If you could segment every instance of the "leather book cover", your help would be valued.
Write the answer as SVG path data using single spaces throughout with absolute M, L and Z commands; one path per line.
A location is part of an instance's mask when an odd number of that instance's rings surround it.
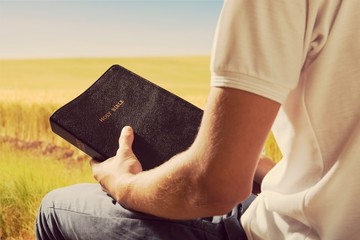
M 102 161 L 115 155 L 118 148 L 118 139 L 122 128 L 127 125 L 131 126 L 134 130 L 135 136 L 133 147 L 134 152 L 142 164 L 144 170 L 150 169 L 161 164 L 176 154 L 187 149 L 193 142 L 199 129 L 203 111 L 190 103 L 119 65 L 113 65 L 92 85 L 80 95 L 56 111 L 50 118 L 51 127 L 54 132 L 93 158 Z

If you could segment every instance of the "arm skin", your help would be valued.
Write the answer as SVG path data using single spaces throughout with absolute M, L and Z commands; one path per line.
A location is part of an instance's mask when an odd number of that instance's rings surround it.
M 261 155 L 256 169 L 254 177 L 253 188 L 252 192 L 255 194 L 259 194 L 261 191 L 261 184 L 266 174 L 276 165 L 274 161 L 266 156 L 265 155 Z
M 279 108 L 280 104 L 266 98 L 244 91 L 228 88 L 215 88 L 211 90 L 198 135 L 189 149 L 175 156 L 160 166 L 148 171 L 142 171 L 141 166 L 131 149 L 133 134 L 131 127 L 125 127 L 122 131 L 119 141 L 120 146 L 116 156 L 101 163 L 92 160 L 93 175 L 107 193 L 125 207 L 134 210 L 169 219 L 188 219 L 218 215 L 227 213 L 237 204 L 248 197 L 252 190 L 252 185 L 260 154 L 262 148 Z

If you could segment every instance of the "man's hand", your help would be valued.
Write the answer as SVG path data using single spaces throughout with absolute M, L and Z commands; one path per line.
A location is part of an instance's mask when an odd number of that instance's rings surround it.
M 119 149 L 114 157 L 110 158 L 103 162 L 99 162 L 93 159 L 92 159 L 90 163 L 92 168 L 94 178 L 99 182 L 105 192 L 112 196 L 114 199 L 119 200 L 118 198 L 121 197 L 126 189 L 127 184 L 130 182 L 133 176 L 142 171 L 142 167 L 132 150 L 132 145 L 134 138 L 133 131 L 131 127 L 126 126 L 122 130 L 119 140 Z
M 126 208 L 164 218 L 180 220 L 226 214 L 237 204 L 249 196 L 257 167 L 259 155 L 278 111 L 280 104 L 258 95 L 236 89 L 222 88 L 211 88 L 209 98 L 198 134 L 190 148 L 183 152 L 177 154 L 159 166 L 147 171 L 143 171 L 139 162 L 131 149 L 133 138 L 133 133 L 130 127 L 124 128 L 119 141 L 120 147 L 115 157 L 101 163 L 92 162 L 94 176 L 100 183 L 106 192 Z

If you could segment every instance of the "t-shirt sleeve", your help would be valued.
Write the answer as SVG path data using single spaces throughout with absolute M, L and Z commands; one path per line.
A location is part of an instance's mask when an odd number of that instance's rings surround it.
M 229 87 L 244 90 L 269 98 L 280 103 L 283 103 L 290 91 L 296 87 L 299 80 L 305 54 L 304 45 L 304 37 L 306 25 L 306 1 L 290 0 L 265 1 L 263 0 L 225 0 L 219 19 L 213 46 L 211 64 L 211 86 L 224 87 Z

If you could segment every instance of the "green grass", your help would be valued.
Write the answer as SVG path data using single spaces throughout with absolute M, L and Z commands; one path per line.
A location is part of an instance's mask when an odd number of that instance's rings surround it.
M 0 147 L 0 174 L 1 178 L 0 187 L 0 239 L 33 239 L 33 234 L 36 212 L 43 197 L 48 191 L 59 187 L 81 182 L 88 182 L 92 181 L 91 173 L 88 162 L 76 163 L 74 162 L 71 166 L 60 161 L 44 156 L 24 151 L 16 151 L 7 144 L 2 144 Z

